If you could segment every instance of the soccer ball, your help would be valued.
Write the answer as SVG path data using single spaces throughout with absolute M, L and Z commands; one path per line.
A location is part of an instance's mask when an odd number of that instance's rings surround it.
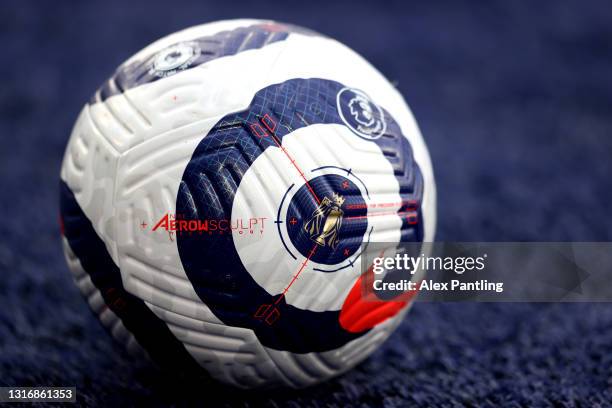
M 396 89 L 364 59 L 337 41 L 296 26 L 258 20 L 229 20 L 197 26 L 165 37 L 129 58 L 98 90 L 82 110 L 72 132 L 61 169 L 61 218 L 65 256 L 79 288 L 110 333 L 130 351 L 147 356 L 164 368 L 191 375 L 204 375 L 244 388 L 267 386 L 303 387 L 336 376 L 363 360 L 392 333 L 409 308 L 411 301 L 371 302 L 361 298 L 361 251 L 365 244 L 433 241 L 435 225 L 435 185 L 428 151 L 410 111 Z

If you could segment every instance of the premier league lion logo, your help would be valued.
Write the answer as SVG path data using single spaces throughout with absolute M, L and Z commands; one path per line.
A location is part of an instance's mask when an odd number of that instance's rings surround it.
M 337 98 L 338 110 L 342 119 L 355 133 L 364 138 L 369 139 L 376 139 L 383 135 L 387 127 L 382 109 L 377 105 L 363 92 L 352 88 L 344 88 L 338 94 Z
M 335 250 L 339 242 L 338 233 L 342 224 L 342 220 L 344 213 L 341 207 L 345 200 L 342 196 L 335 193 L 333 195 L 333 201 L 326 197 L 324 197 L 320 204 L 315 210 L 311 218 L 304 224 L 304 229 L 309 235 L 312 241 L 321 247 L 328 245 Z
M 360 95 L 356 95 L 353 99 L 350 100 L 349 105 L 350 112 L 353 116 L 355 120 L 363 126 L 367 128 L 372 127 L 375 123 L 374 113 L 369 101 Z

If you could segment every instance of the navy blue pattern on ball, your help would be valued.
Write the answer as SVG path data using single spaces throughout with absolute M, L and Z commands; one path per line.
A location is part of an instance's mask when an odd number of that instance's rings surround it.
M 162 78 L 173 75 L 184 70 L 191 69 L 219 58 L 234 55 L 249 50 L 261 48 L 273 43 L 283 41 L 293 32 L 311 35 L 319 35 L 313 32 L 300 27 L 285 24 L 271 23 L 269 24 L 257 24 L 221 32 L 215 34 L 177 43 L 146 57 L 121 66 L 99 89 L 91 99 L 90 103 L 101 102 L 114 95 L 122 93 L 128 89 L 156 81 Z M 155 65 L 160 57 L 174 58 L 176 65 L 169 62 L 165 66 L 165 70 Z M 168 55 L 162 54 L 168 49 Z M 188 51 L 190 55 L 183 55 Z
M 209 131 L 196 148 L 184 172 L 177 196 L 176 213 L 187 220 L 229 219 L 236 191 L 245 173 L 258 156 L 268 148 L 276 148 L 286 135 L 300 128 L 315 124 L 337 124 L 346 126 L 337 109 L 336 96 L 345 86 L 338 82 L 316 78 L 304 79 L 293 79 L 266 87 L 257 92 L 247 110 L 226 115 Z M 253 317 L 259 305 L 275 303 L 279 295 L 273 296 L 256 283 L 242 263 L 230 235 L 183 234 L 177 234 L 177 244 L 182 264 L 197 294 L 220 320 L 229 325 L 253 329 L 263 346 L 299 353 L 333 350 L 366 333 L 350 333 L 339 325 L 339 311 L 314 312 L 300 309 L 286 303 L 284 297 L 277 303 L 282 316 L 272 325 Z M 388 112 L 382 109 L 386 126 L 385 134 L 371 142 L 379 147 L 393 168 L 402 200 L 421 202 L 423 190 L 422 175 L 412 155 L 410 144 L 402 134 L 398 124 Z M 419 222 L 413 226 L 405 221 L 401 228 L 401 240 L 422 242 L 423 224 L 419 210 Z M 285 171 L 296 171 L 288 167 Z

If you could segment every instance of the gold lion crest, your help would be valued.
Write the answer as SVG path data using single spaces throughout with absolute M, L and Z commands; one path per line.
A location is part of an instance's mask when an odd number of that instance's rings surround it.
M 337 247 L 339 240 L 338 234 L 341 226 L 344 213 L 341 208 L 345 200 L 340 194 L 332 193 L 332 200 L 325 196 L 313 213 L 310 219 L 304 224 L 304 229 L 309 235 L 311 240 L 322 247 L 329 246 L 333 249 Z

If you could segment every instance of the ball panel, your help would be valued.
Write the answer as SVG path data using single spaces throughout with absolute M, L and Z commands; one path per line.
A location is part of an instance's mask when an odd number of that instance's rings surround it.
M 174 337 L 165 324 L 152 313 L 142 300 L 125 291 L 121 279 L 120 271 L 110 256 L 102 239 L 98 236 L 91 223 L 78 204 L 74 195 L 66 183 L 61 182 L 60 191 L 60 209 L 64 235 L 72 252 L 76 255 L 84 271 L 86 271 L 95 287 L 99 292 L 105 304 L 112 313 L 108 317 L 107 326 L 117 316 L 138 342 L 156 362 L 165 367 L 198 375 L 205 375 L 203 371 L 186 351 L 182 344 Z M 100 311 L 104 322 L 104 306 L 94 304 L 95 308 Z M 121 334 L 116 330 L 115 335 Z
M 132 63 L 138 60 L 142 60 L 166 48 L 182 41 L 189 41 L 203 37 L 212 36 L 220 32 L 233 30 L 242 27 L 246 27 L 258 24 L 274 23 L 270 20 L 246 19 L 232 19 L 230 20 L 222 20 L 194 26 L 186 28 L 170 34 L 157 40 L 140 50 L 123 63 L 121 64 L 119 68 Z
M 298 354 L 274 349 L 266 348 L 271 359 L 282 372 L 286 383 L 290 386 L 300 388 L 318 383 L 340 375 L 361 362 L 382 344 L 394 331 L 410 308 L 410 304 L 394 317 L 387 320 L 373 328 L 364 335 L 349 342 L 337 349 L 324 352 Z
M 87 104 L 81 111 L 72 131 L 65 153 L 60 176 L 62 180 L 74 194 L 76 200 L 83 211 L 92 222 L 94 229 L 103 240 L 109 253 L 115 262 L 117 261 L 116 247 L 114 229 L 114 218 L 113 193 L 115 181 L 115 170 L 120 155 L 115 149 L 96 124 L 95 114 Z
M 66 261 L 73 276 L 74 281 L 80 292 L 86 299 L 93 313 L 98 317 L 105 327 L 113 336 L 118 342 L 128 349 L 132 354 L 145 356 L 146 352 L 138 343 L 131 332 L 126 329 L 121 320 L 113 311 L 108 308 L 100 292 L 91 280 L 90 276 L 83 268 L 79 260 L 72 250 L 66 238 L 62 236 L 62 245 Z M 101 317 L 104 313 L 105 317 Z
M 185 35 L 176 37 L 175 42 L 148 54 L 140 52 L 138 56 L 123 64 L 115 73 L 93 96 L 91 103 L 99 103 L 114 95 L 123 93 L 128 89 L 151 83 L 203 65 L 217 59 L 232 56 L 247 51 L 260 49 L 274 43 L 284 41 L 291 33 L 296 32 L 306 35 L 317 35 L 311 31 L 288 25 L 271 22 L 257 22 L 251 25 L 234 27 L 231 29 L 189 38 Z

